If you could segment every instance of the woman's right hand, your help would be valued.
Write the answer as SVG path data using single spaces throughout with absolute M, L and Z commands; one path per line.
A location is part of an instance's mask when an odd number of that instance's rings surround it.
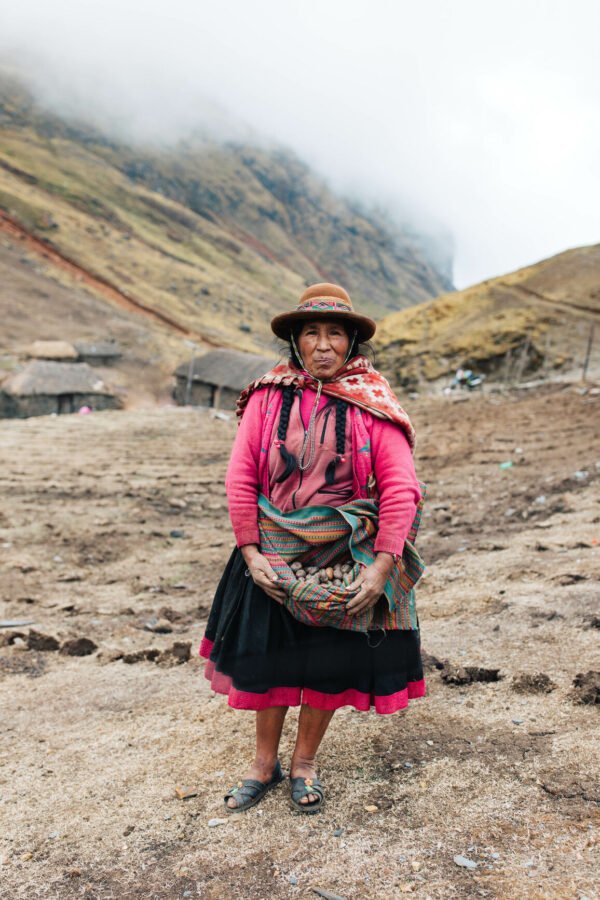
M 261 554 L 256 545 L 246 545 L 240 548 L 249 572 L 255 584 L 259 587 L 270 597 L 278 602 L 282 603 L 284 599 L 285 594 L 282 588 L 277 586 L 278 578 L 265 556 Z

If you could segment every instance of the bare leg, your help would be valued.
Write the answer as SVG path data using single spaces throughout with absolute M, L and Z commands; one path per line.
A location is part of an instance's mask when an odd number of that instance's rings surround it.
M 319 710 L 304 704 L 301 708 L 299 717 L 297 737 L 290 768 L 290 776 L 308 778 L 316 776 L 315 762 L 316 755 L 322 739 L 333 716 L 333 710 Z M 300 802 L 307 803 L 318 800 L 317 794 L 308 794 Z
M 250 778 L 267 783 L 271 778 L 278 756 L 278 749 L 284 722 L 289 707 L 278 706 L 256 711 L 256 753 L 254 761 L 244 778 Z M 234 808 L 238 805 L 234 797 L 228 799 L 227 804 L 230 808 Z

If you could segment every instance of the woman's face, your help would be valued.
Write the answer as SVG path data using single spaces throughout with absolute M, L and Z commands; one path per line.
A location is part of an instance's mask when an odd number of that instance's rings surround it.
M 326 380 L 334 376 L 337 371 L 343 364 L 348 352 L 350 344 L 350 339 L 343 325 L 335 320 L 320 319 L 304 322 L 297 341 L 297 346 L 306 369 L 312 376 L 320 380 Z

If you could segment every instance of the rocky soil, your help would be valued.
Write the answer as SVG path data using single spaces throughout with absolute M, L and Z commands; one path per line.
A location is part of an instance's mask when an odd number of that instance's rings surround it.
M 216 583 L 233 546 L 222 480 L 236 423 L 202 411 L 170 407 L 2 422 L 0 437 L 0 864 L 0 896 L 69 898 L 298 897 L 393 898 L 405 893 L 420 897 L 597 897 L 598 864 L 600 652 L 600 389 L 563 384 L 523 391 L 456 398 L 425 397 L 405 402 L 418 432 L 417 469 L 429 489 L 420 545 L 429 567 L 417 593 L 426 663 L 427 695 L 389 718 L 346 708 L 335 715 L 319 759 L 328 802 L 321 815 L 305 818 L 290 809 L 283 785 L 247 814 L 225 817 L 221 797 L 250 760 L 254 727 L 253 714 L 230 710 L 209 688 L 197 650 Z M 290 760 L 296 709 L 286 725 L 281 762 Z

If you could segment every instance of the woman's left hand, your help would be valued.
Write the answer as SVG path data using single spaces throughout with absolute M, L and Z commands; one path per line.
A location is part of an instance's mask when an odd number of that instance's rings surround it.
M 363 568 L 357 578 L 347 586 L 346 591 L 356 591 L 355 595 L 348 603 L 346 608 L 348 615 L 355 615 L 361 613 L 375 605 L 382 594 L 393 564 L 393 558 L 388 554 L 379 554 L 376 561 L 370 565 Z

